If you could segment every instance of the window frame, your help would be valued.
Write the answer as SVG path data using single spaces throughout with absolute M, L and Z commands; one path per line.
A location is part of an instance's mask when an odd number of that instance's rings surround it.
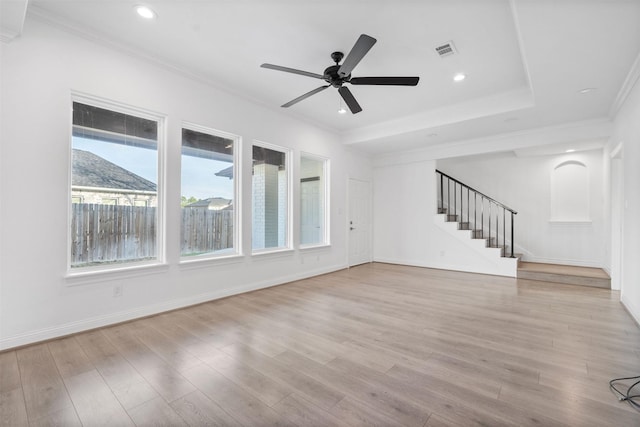
M 293 230 L 293 187 L 292 154 L 293 150 L 286 147 L 273 144 L 258 140 L 253 140 L 251 146 L 251 179 L 252 183 L 250 196 L 251 200 L 251 243 L 250 247 L 252 256 L 285 252 L 289 252 L 293 250 L 292 238 Z M 253 200 L 254 196 L 253 191 L 253 147 L 256 146 L 283 153 L 285 157 L 284 162 L 285 166 L 287 191 L 286 198 L 286 220 L 284 246 L 275 247 L 254 249 L 253 245 L 253 229 L 254 225 L 253 210 Z
M 242 209 L 242 196 L 241 192 L 242 172 L 241 158 L 242 148 L 242 137 L 239 135 L 186 121 L 180 126 L 180 136 L 184 129 L 219 137 L 233 140 L 233 190 L 234 194 L 233 204 L 234 208 L 233 229 L 233 235 L 234 243 L 233 252 L 220 253 L 212 252 L 208 252 L 203 254 L 190 256 L 183 256 L 179 246 L 178 251 L 180 259 L 179 263 L 183 265 L 187 264 L 234 258 L 243 256 L 242 233 L 241 227 Z M 181 135 L 180 146 L 181 153 L 180 170 L 180 190 L 182 190 L 182 137 Z
M 166 170 L 166 130 L 167 115 L 108 99 L 77 92 L 71 92 L 69 108 L 68 123 L 69 128 L 67 194 L 67 218 L 66 271 L 65 278 L 69 279 L 67 285 L 73 285 L 91 283 L 91 278 L 100 275 L 110 276 L 133 275 L 138 275 L 142 272 L 155 272 L 163 269 L 167 266 L 166 245 L 166 206 L 165 202 L 166 186 L 165 174 Z M 123 262 L 118 262 L 101 265 L 71 267 L 72 256 L 71 249 L 73 243 L 71 237 L 72 214 L 73 150 L 73 103 L 79 103 L 156 122 L 157 126 L 156 152 L 157 156 L 157 178 L 156 189 L 157 197 L 156 220 L 156 259 L 146 260 Z
M 330 235 L 330 159 L 326 157 L 306 152 L 300 152 L 299 165 L 299 189 L 298 193 L 299 199 L 299 218 L 298 243 L 301 250 L 314 248 L 327 247 L 331 245 Z M 302 169 L 302 157 L 322 162 L 323 184 L 321 189 L 324 193 L 323 228 L 322 241 L 318 243 L 301 244 L 302 236 L 302 179 L 301 175 Z

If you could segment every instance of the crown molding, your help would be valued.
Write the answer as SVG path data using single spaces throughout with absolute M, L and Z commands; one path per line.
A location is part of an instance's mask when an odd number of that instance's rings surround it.
M 629 71 L 613 103 L 609 112 L 609 118 L 615 118 L 625 103 L 634 87 L 640 78 L 640 53 L 639 53 Z
M 8 43 L 21 34 L 26 16 L 28 0 L 2 0 L 0 3 L 0 42 Z

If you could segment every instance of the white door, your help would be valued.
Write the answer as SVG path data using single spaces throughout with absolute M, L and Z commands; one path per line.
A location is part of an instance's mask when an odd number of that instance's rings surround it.
M 348 221 L 349 257 L 348 262 L 349 266 L 353 266 L 369 262 L 371 261 L 371 191 L 370 182 L 351 179 L 349 181 L 349 204 Z

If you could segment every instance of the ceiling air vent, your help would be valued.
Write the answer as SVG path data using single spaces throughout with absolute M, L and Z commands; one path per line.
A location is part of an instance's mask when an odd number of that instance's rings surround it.
M 441 57 L 444 57 L 452 55 L 456 53 L 457 53 L 456 49 L 452 41 L 449 41 L 437 47 L 436 46 L 435 50 L 437 54 Z

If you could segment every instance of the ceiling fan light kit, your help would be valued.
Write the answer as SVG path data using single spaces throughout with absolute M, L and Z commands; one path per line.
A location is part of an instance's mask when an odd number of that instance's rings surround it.
M 419 77 L 352 77 L 351 73 L 376 42 L 375 38 L 362 33 L 342 64 L 340 64 L 345 55 L 341 52 L 332 52 L 331 57 L 335 64 L 325 69 L 323 75 L 271 64 L 265 63 L 261 67 L 305 76 L 323 80 L 328 84 L 319 87 L 300 96 L 282 105 L 282 107 L 287 108 L 309 97 L 326 89 L 331 86 L 335 87 L 351 112 L 355 114 L 363 110 L 349 89 L 343 84 L 348 83 L 355 85 L 416 86 L 419 81 Z

